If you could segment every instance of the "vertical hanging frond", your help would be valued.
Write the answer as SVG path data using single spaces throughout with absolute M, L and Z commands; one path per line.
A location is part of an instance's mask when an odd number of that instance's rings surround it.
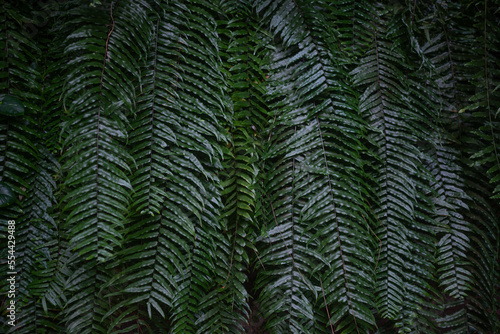
M 375 190 L 378 198 L 378 206 L 374 209 L 379 226 L 376 232 L 382 243 L 382 250 L 377 271 L 377 307 L 382 317 L 400 321 L 396 323 L 396 327 L 411 328 L 424 301 L 432 278 L 433 268 L 430 258 L 433 251 L 433 206 L 429 199 L 432 194 L 430 187 L 431 177 L 422 164 L 419 142 L 426 142 L 425 133 L 431 129 L 425 119 L 432 117 L 430 101 L 425 88 L 417 84 L 409 74 L 412 68 L 408 65 L 397 41 L 401 40 L 405 30 L 399 20 L 399 8 L 384 9 L 377 5 L 372 45 L 360 61 L 360 66 L 351 72 L 354 76 L 354 84 L 364 87 L 364 91 L 360 98 L 360 110 L 365 116 L 371 128 L 370 141 L 375 145 L 377 173 Z
M 64 48 L 64 54 L 67 60 L 65 84 L 63 94 L 63 103 L 67 116 L 64 127 L 65 135 L 64 142 L 63 169 L 66 173 L 64 181 L 64 217 L 70 237 L 69 247 L 79 255 L 73 265 L 74 270 L 65 287 L 68 300 L 65 310 L 68 331 L 77 330 L 81 333 L 96 333 L 106 331 L 107 327 L 101 320 L 109 307 L 100 294 L 101 287 L 108 280 L 108 274 L 102 264 L 114 253 L 114 249 L 121 244 L 123 227 L 131 189 L 129 178 L 130 169 L 128 165 L 130 158 L 123 145 L 127 136 L 125 115 L 133 108 L 134 87 L 132 80 L 137 79 L 138 55 L 136 51 L 141 49 L 141 40 L 133 37 L 146 25 L 146 3 L 127 1 L 116 4 L 112 2 L 93 9 L 84 4 L 68 3 L 66 26 L 63 31 L 67 32 Z
M 15 272 L 16 285 L 15 298 L 2 298 L 0 313 L 5 314 L 5 319 L 10 321 L 7 315 L 12 313 L 4 309 L 14 300 L 16 314 L 15 326 L 7 325 L 7 321 L 2 322 L 1 332 L 37 333 L 46 330 L 50 321 L 44 326 L 44 314 L 41 304 L 37 303 L 37 291 L 30 286 L 39 278 L 37 272 L 47 265 L 45 244 L 52 241 L 54 234 L 54 220 L 51 215 L 52 208 L 56 200 L 54 196 L 55 188 L 54 176 L 57 172 L 58 165 L 53 156 L 46 148 L 43 119 L 43 93 L 41 72 L 43 65 L 39 59 L 41 51 L 39 47 L 23 28 L 23 23 L 32 15 L 34 8 L 30 8 L 31 4 L 18 4 L 4 0 L 1 5 L 2 11 L 2 23 L 0 27 L 0 172 L 0 182 L 3 196 L 10 195 L 11 203 L 2 203 L 0 210 L 2 246 L 0 252 L 3 282 L 7 273 Z M 13 234 L 9 234 L 8 242 L 5 234 L 8 221 L 15 221 Z M 7 285 L 1 285 L 2 296 L 6 291 Z
M 323 302 L 318 302 L 325 315 L 318 319 L 308 316 L 315 321 L 321 321 L 329 330 L 343 332 L 359 332 L 367 329 L 375 324 L 371 310 L 373 298 L 371 294 L 372 276 L 366 269 L 374 263 L 369 245 L 368 228 L 363 198 L 367 193 L 362 170 L 356 169 L 363 165 L 359 154 L 364 149 L 359 140 L 364 130 L 363 120 L 358 116 L 356 94 L 348 88 L 349 76 L 342 64 L 349 64 L 351 55 L 339 45 L 342 39 L 336 39 L 330 28 L 335 25 L 333 7 L 321 7 L 320 3 L 313 5 L 290 1 L 278 2 L 263 5 L 264 17 L 269 17 L 271 28 L 289 48 L 276 62 L 276 77 L 282 80 L 286 78 L 293 90 L 286 103 L 290 106 L 281 113 L 276 122 L 280 126 L 289 127 L 289 138 L 283 138 L 283 144 L 278 144 L 276 151 L 282 151 L 283 159 L 290 161 L 292 169 L 291 186 L 297 189 L 291 198 L 291 203 L 302 202 L 302 208 L 293 209 L 289 214 L 293 224 L 289 227 L 298 240 L 290 239 L 287 247 L 292 258 L 292 272 L 297 283 L 312 278 L 315 286 L 305 285 L 314 295 L 318 292 Z M 318 251 L 318 262 L 313 262 L 314 267 L 300 268 L 296 263 L 300 256 L 313 256 Z M 280 12 L 286 13 L 287 20 L 293 22 L 291 26 L 281 27 Z M 287 86 L 278 86 L 280 93 L 287 91 Z M 308 329 L 297 327 L 297 331 L 311 331 L 312 326 Z M 352 10 L 352 5 L 341 8 L 347 11 Z M 282 77 L 281 73 L 289 73 L 290 78 Z M 305 235 L 312 239 L 305 242 Z

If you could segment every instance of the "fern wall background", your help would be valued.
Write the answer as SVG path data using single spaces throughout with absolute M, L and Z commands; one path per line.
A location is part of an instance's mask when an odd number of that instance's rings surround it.
M 7 284 L 1 284 L 1 333 L 243 333 L 260 317 L 261 327 L 252 331 L 274 333 L 500 333 L 499 303 L 500 131 L 500 3 L 496 1 L 349 1 L 290 0 L 220 1 L 191 0 L 47 1 L 7 1 L 1 1 L 0 48 L 0 155 L 2 275 L 7 273 L 7 220 L 16 219 L 17 327 L 7 325 Z

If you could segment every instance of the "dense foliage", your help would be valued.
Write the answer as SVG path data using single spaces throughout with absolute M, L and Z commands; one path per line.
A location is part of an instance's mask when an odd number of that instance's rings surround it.
M 1 333 L 245 333 L 500 333 L 500 234 L 500 3 L 496 0 L 425 1 L 281 0 L 208 0 L 30 1 L 3 0 L 0 4 L 0 174 Z M 16 220 L 16 327 L 7 324 L 8 220 Z

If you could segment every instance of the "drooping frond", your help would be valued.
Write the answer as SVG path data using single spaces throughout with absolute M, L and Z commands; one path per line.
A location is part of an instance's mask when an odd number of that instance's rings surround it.
M 364 87 L 364 91 L 360 98 L 360 111 L 366 118 L 371 129 L 370 140 L 375 146 L 377 161 L 376 193 L 378 198 L 378 205 L 374 208 L 379 226 L 376 232 L 383 244 L 377 272 L 377 307 L 382 317 L 392 319 L 402 318 L 403 322 L 396 323 L 397 327 L 408 326 L 417 315 L 416 311 L 424 301 L 426 290 L 432 278 L 433 267 L 426 262 L 433 251 L 433 208 L 428 198 L 432 193 L 429 187 L 430 175 L 422 165 L 419 141 L 425 140 L 425 131 L 430 131 L 426 118 L 430 116 L 429 105 L 425 100 L 430 101 L 424 88 L 416 84 L 408 73 L 413 69 L 408 66 L 399 45 L 390 41 L 399 39 L 403 31 L 396 11 L 391 22 L 384 21 L 390 12 L 377 6 L 377 13 L 374 19 L 373 37 L 372 44 L 356 69 L 352 72 L 355 84 Z M 414 101 L 414 96 L 425 99 L 421 102 Z
M 0 29 L 0 185 L 2 196 L 0 208 L 1 234 L 2 246 L 0 252 L 1 263 L 3 268 L 2 280 L 15 277 L 15 291 L 7 284 L 1 286 L 2 297 L 0 313 L 4 316 L 0 331 L 5 332 L 33 333 L 43 329 L 44 313 L 41 306 L 37 301 L 36 291 L 29 286 L 37 280 L 37 271 L 47 264 L 44 259 L 47 250 L 41 248 L 54 237 L 54 221 L 50 213 L 56 201 L 54 197 L 55 187 L 54 175 L 57 171 L 57 163 L 52 155 L 45 147 L 43 125 L 39 121 L 43 114 L 41 110 L 43 103 L 41 70 L 43 65 L 38 60 L 41 51 L 33 39 L 22 28 L 19 20 L 24 20 L 32 14 L 30 6 L 20 6 L 8 0 L 1 3 L 2 13 L 2 23 Z M 15 316 L 23 321 L 12 321 L 16 326 L 7 323 L 13 320 L 11 311 L 6 308 L 11 306 L 11 302 L 15 302 Z
M 263 6 L 264 17 L 269 16 L 271 29 L 281 37 L 288 50 L 280 54 L 274 68 L 276 80 L 282 85 L 275 90 L 280 93 L 292 91 L 283 104 L 278 104 L 276 126 L 287 130 L 281 136 L 274 135 L 277 148 L 270 151 L 278 155 L 275 161 L 283 165 L 287 160 L 291 169 L 288 173 L 290 185 L 278 184 L 286 192 L 282 195 L 276 189 L 272 193 L 280 205 L 290 205 L 286 219 L 292 221 L 283 226 L 291 239 L 283 239 L 282 256 L 290 258 L 291 282 L 300 283 L 305 293 L 322 299 L 321 308 L 327 314 L 321 318 L 309 317 L 314 321 L 322 322 L 325 329 L 342 332 L 363 331 L 375 324 L 371 311 L 373 297 L 370 292 L 373 276 L 366 268 L 374 263 L 369 245 L 366 241 L 370 240 L 364 201 L 366 191 L 360 156 L 363 147 L 359 140 L 364 130 L 363 120 L 358 116 L 356 94 L 348 88 L 349 77 L 344 64 L 349 64 L 351 55 L 339 45 L 343 40 L 327 33 L 335 14 L 334 8 L 291 1 L 277 1 Z M 317 251 L 318 261 L 313 263 L 313 267 L 300 267 L 301 256 L 313 256 Z M 282 27 L 278 19 L 281 12 L 293 18 L 293 26 Z M 281 220 L 277 219 L 274 238 L 279 242 Z M 311 331 L 312 322 L 305 327 L 291 327 L 287 330 Z M 294 305 L 293 292 L 300 289 L 291 286 L 290 308 Z M 290 199 L 283 201 L 278 199 L 285 194 Z M 360 256 L 356 260 L 353 256 L 354 252 Z M 280 73 L 290 73 L 286 78 Z M 314 283 L 306 284 L 311 278 Z M 312 240 L 306 241 L 305 235 Z M 290 187 L 295 190 L 290 194 Z
M 62 28 L 67 34 L 63 47 L 67 63 L 62 98 L 67 117 L 65 123 L 63 169 L 66 173 L 64 183 L 64 219 L 70 236 L 69 245 L 79 256 L 73 265 L 74 270 L 66 287 L 68 300 L 65 310 L 68 331 L 77 330 L 81 333 L 96 333 L 106 331 L 107 326 L 100 322 L 108 307 L 100 295 L 101 286 L 109 279 L 101 264 L 114 253 L 114 249 L 121 244 L 123 227 L 131 189 L 129 178 L 130 169 L 128 163 L 130 157 L 123 144 L 127 137 L 125 116 L 133 107 L 134 86 L 130 79 L 137 78 L 137 59 L 141 55 L 133 52 L 142 49 L 141 40 L 132 36 L 139 36 L 138 31 L 147 27 L 145 2 L 108 3 L 104 6 L 93 9 L 84 4 L 68 3 L 66 26 Z M 123 45 L 127 40 L 133 40 L 135 44 Z
M 265 47 L 269 41 L 269 37 L 259 26 L 258 20 L 250 5 L 239 1 L 228 1 L 223 4 L 227 21 L 219 28 L 221 39 L 220 49 L 224 51 L 222 60 L 227 65 L 228 93 L 231 99 L 228 110 L 229 117 L 224 125 L 228 134 L 229 141 L 224 150 L 223 170 L 220 174 L 224 207 L 220 219 L 229 243 L 228 253 L 220 257 L 227 272 L 223 285 L 225 296 L 225 303 L 231 304 L 230 308 L 239 310 L 233 315 L 235 323 L 244 324 L 248 321 L 250 308 L 249 303 L 250 296 L 245 286 L 248 282 L 247 274 L 250 270 L 251 260 L 259 256 L 254 243 L 259 229 L 259 207 L 264 199 L 259 191 L 261 185 L 258 178 L 260 167 L 261 142 L 268 117 L 264 84 L 266 77 L 263 66 L 267 61 L 267 51 Z M 260 267 L 261 263 L 256 259 L 254 267 Z
M 317 242 L 307 243 L 311 235 L 300 221 L 300 211 L 305 202 L 298 197 L 297 180 L 301 177 L 296 170 L 297 161 L 295 157 L 287 158 L 287 144 L 290 138 L 299 136 L 302 132 L 295 127 L 286 124 L 287 113 L 291 110 L 284 106 L 294 98 L 288 94 L 292 85 L 285 89 L 287 79 L 291 79 L 291 75 L 296 68 L 295 64 L 289 71 L 273 74 L 274 68 L 270 68 L 269 84 L 278 87 L 270 100 L 275 116 L 268 141 L 264 162 L 267 176 L 264 180 L 262 205 L 267 213 L 263 218 L 265 226 L 259 239 L 260 243 L 258 248 L 260 261 L 265 270 L 259 270 L 255 288 L 260 292 L 258 300 L 263 316 L 268 320 L 266 325 L 272 333 L 307 332 L 315 325 L 313 309 L 317 292 L 309 274 L 315 267 L 305 259 L 319 258 L 316 251 Z M 290 57 L 293 53 L 280 50 L 275 56 L 273 63 L 280 57 Z
M 436 13 L 429 12 L 424 19 L 431 29 L 436 29 L 436 37 L 423 43 L 423 53 L 430 59 L 429 70 L 436 83 L 437 102 L 441 107 L 437 120 L 440 128 L 436 135 L 434 148 L 430 152 L 430 167 L 436 179 L 434 186 L 437 191 L 435 201 L 437 209 L 438 230 L 438 280 L 444 288 L 443 294 L 442 316 L 437 319 L 438 326 L 457 333 L 480 328 L 485 325 L 482 330 L 488 327 L 495 328 L 494 319 L 489 314 L 495 307 L 488 295 L 494 294 L 496 278 L 494 273 L 495 261 L 484 261 L 492 253 L 491 244 L 498 232 L 487 198 L 490 191 L 483 187 L 473 190 L 476 186 L 484 183 L 484 171 L 478 170 L 468 162 L 467 157 L 477 152 L 477 139 L 470 135 L 474 121 L 469 112 L 469 97 L 473 95 L 476 89 L 471 83 L 477 70 L 482 73 L 483 66 L 474 59 L 478 56 L 473 52 L 476 43 L 474 27 L 466 24 L 472 12 L 465 10 L 458 2 L 448 5 L 438 6 Z M 480 276 L 482 284 L 475 285 Z
M 29 12 L 27 8 L 17 9 L 9 0 L 2 2 L 2 24 L 0 28 L 0 133 L 0 181 L 2 192 L 2 201 L 1 216 L 2 234 L 1 238 L 6 240 L 7 220 L 15 220 L 22 212 L 22 199 L 26 197 L 26 191 L 31 189 L 27 178 L 34 170 L 33 161 L 38 155 L 33 143 L 35 130 L 31 126 L 34 122 L 33 117 L 36 112 L 33 107 L 40 100 L 39 77 L 34 61 L 39 50 L 34 42 L 28 38 L 20 31 L 17 19 L 25 17 Z M 3 259 L 7 258 L 7 250 L 4 246 L 0 251 Z M 24 106 L 27 102 L 30 108 Z
M 159 2 L 155 8 L 158 14 L 150 17 L 153 27 L 147 59 L 140 72 L 144 78 L 140 87 L 136 114 L 131 120 L 130 146 L 136 166 L 132 183 L 134 190 L 131 221 L 128 225 L 125 247 L 118 255 L 120 270 L 112 282 L 121 289 L 111 295 L 125 294 L 124 298 L 109 313 L 110 318 L 115 313 L 129 324 L 129 328 L 143 328 L 144 324 L 134 323 L 145 314 L 150 318 L 159 316 L 170 322 L 172 334 L 209 330 L 235 322 L 230 319 L 222 320 L 216 324 L 212 321 L 219 318 L 220 314 L 205 313 L 204 308 L 212 309 L 212 304 L 206 305 L 205 299 L 216 292 L 225 274 L 225 268 L 218 268 L 214 263 L 215 255 L 227 246 L 227 240 L 218 240 L 221 228 L 217 219 L 221 202 L 215 168 L 220 168 L 221 152 L 216 142 L 225 139 L 219 129 L 224 100 L 218 55 L 213 41 L 217 40 L 215 20 L 206 17 L 213 8 L 207 4 L 206 8 L 196 7 L 192 2 Z M 207 42 L 203 36 L 213 36 Z M 188 31 L 187 26 L 197 27 Z
M 492 4 L 487 1 L 475 3 L 476 7 L 482 6 L 482 11 L 477 11 L 476 29 L 481 35 L 480 42 L 473 46 L 478 50 L 474 53 L 480 56 L 471 63 L 477 66 L 478 71 L 474 76 L 474 81 L 476 89 L 476 93 L 470 97 L 471 104 L 465 108 L 472 110 L 473 116 L 481 119 L 483 123 L 477 122 L 479 127 L 477 133 L 481 141 L 485 143 L 482 149 L 472 155 L 471 159 L 478 165 L 484 166 L 487 170 L 490 180 L 494 187 L 493 194 L 493 198 L 500 199 L 500 123 L 499 119 L 500 113 L 500 92 L 498 82 L 500 79 L 500 71 L 494 66 L 500 62 L 499 50 L 500 52 L 500 18 L 491 11 L 498 11 L 498 7 L 494 3 Z
M 453 297 L 463 299 L 466 295 L 472 278 L 467 257 L 470 241 L 467 235 L 471 228 L 463 212 L 469 209 L 466 202 L 469 198 L 464 190 L 465 186 L 461 176 L 463 172 L 459 162 L 460 153 L 455 147 L 453 134 L 456 130 L 456 119 L 457 111 L 463 103 L 463 98 L 458 94 L 462 78 L 456 73 L 458 65 L 455 58 L 459 59 L 464 56 L 460 54 L 461 48 L 454 43 L 445 24 L 442 9 L 440 7 L 432 21 L 442 33 L 438 35 L 435 39 L 426 41 L 421 48 L 422 56 L 429 60 L 427 69 L 431 78 L 435 78 L 435 99 L 434 106 L 439 107 L 435 120 L 439 128 L 436 132 L 428 153 L 427 166 L 434 178 L 432 186 L 436 193 L 434 201 L 436 207 L 437 235 L 438 239 L 437 248 L 437 267 L 438 280 L 446 293 Z

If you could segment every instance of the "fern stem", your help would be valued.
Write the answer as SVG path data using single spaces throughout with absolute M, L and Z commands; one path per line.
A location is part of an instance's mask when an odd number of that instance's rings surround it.
M 322 294 L 325 305 L 326 313 L 327 311 L 328 323 L 329 323 L 332 334 L 335 334 L 335 332 L 333 328 L 333 326 L 331 322 L 330 312 L 329 311 L 323 286 L 321 275 L 318 275 L 319 277 L 321 287 L 322 291 Z
M 295 234 L 294 236 L 295 228 L 295 223 L 294 219 L 295 219 L 294 213 L 295 197 L 295 191 L 294 187 L 295 183 L 295 156 L 292 160 L 292 183 L 291 196 L 292 196 L 291 207 L 291 257 L 294 258 L 294 248 L 295 244 L 294 242 Z M 290 289 L 291 290 L 290 297 L 290 302 L 289 313 L 292 313 L 293 298 L 294 274 L 293 269 L 295 268 L 292 266 L 291 274 Z M 291 316 L 288 319 L 288 327 L 291 328 Z M 297 125 L 294 128 L 294 133 L 296 133 Z
M 149 152 L 149 158 L 151 164 L 153 160 L 153 150 L 155 143 L 154 139 L 155 121 L 155 114 L 156 92 L 156 87 L 157 65 L 158 47 L 159 29 L 159 25 L 160 19 L 158 18 L 156 23 L 155 40 L 155 48 L 153 66 L 153 76 L 152 80 L 153 84 L 151 95 L 152 95 L 151 118 L 151 138 L 150 142 L 151 148 Z M 147 182 L 150 190 L 152 186 L 152 171 L 153 169 L 150 163 L 149 168 L 149 177 Z M 150 206 L 151 200 L 150 202 L 151 196 L 151 191 L 148 191 L 148 211 L 152 212 Z
M 105 45 L 105 62 L 107 58 L 108 59 L 109 59 L 108 52 L 108 45 L 110 38 L 115 26 L 115 22 L 113 16 L 113 2 L 114 4 L 113 0 L 110 5 L 110 10 L 111 24 L 111 28 L 108 34 L 107 39 Z

